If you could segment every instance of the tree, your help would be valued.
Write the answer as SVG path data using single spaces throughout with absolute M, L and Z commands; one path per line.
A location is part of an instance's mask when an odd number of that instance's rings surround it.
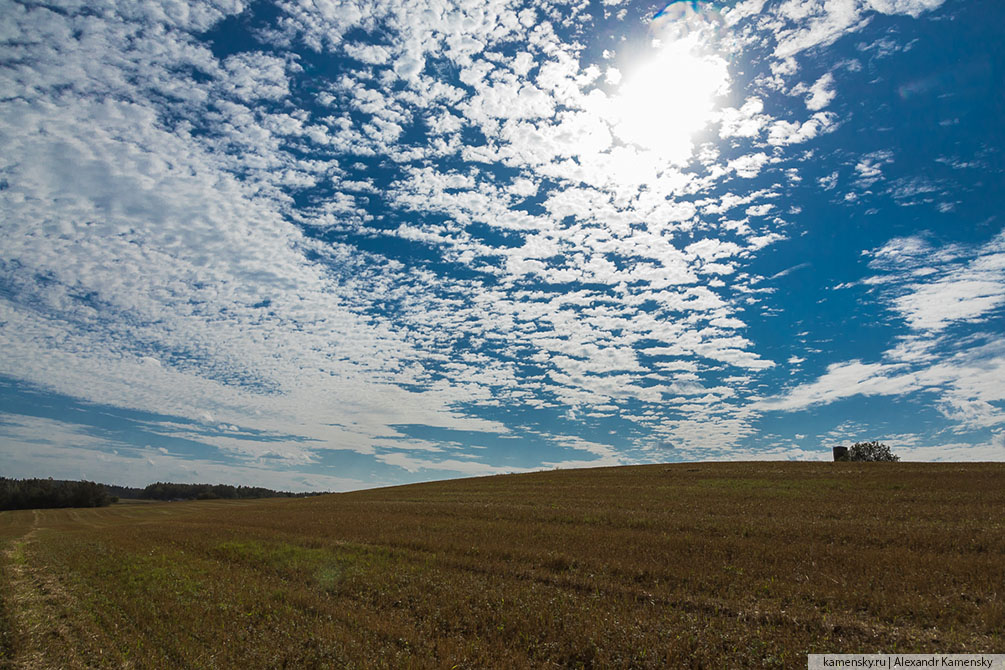
M 47 479 L 31 479 L 19 480 L 0 477 L 0 510 L 41 508 L 86 507 L 104 506 L 110 504 L 110 498 L 102 485 L 86 481 L 71 481 Z
M 847 460 L 851 461 L 872 462 L 891 462 L 900 461 L 899 456 L 893 454 L 890 447 L 875 440 L 870 442 L 862 442 L 856 443 L 849 448 Z

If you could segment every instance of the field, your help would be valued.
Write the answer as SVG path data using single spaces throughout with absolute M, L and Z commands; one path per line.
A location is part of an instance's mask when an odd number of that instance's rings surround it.
M 806 652 L 1005 652 L 1005 464 L 817 463 L 702 463 L 551 472 L 441 482 L 295 500 L 211 501 L 0 513 L 0 668 L 282 668 L 806 667 Z

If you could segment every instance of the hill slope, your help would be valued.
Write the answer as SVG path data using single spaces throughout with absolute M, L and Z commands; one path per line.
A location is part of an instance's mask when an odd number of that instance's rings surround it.
M 1000 584 L 1005 583 L 1005 464 L 921 464 L 747 463 L 667 465 L 537 473 L 424 484 L 296 500 L 214 501 L 0 514 L 3 572 L 0 659 L 15 667 L 437 667 L 805 667 L 806 652 L 900 651 L 943 652 L 1000 651 L 1005 618 Z

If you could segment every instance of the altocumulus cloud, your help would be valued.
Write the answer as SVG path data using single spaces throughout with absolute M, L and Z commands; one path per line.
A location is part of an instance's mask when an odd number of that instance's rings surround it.
M 0 259 L 0 365 L 6 409 L 0 417 L 0 464 L 13 473 L 144 481 L 160 474 L 297 488 L 348 488 L 436 477 L 694 458 L 813 458 L 855 412 L 866 437 L 897 435 L 922 458 L 1000 457 L 1003 414 L 1002 272 L 1000 131 L 988 102 L 1001 92 L 979 31 L 951 60 L 926 73 L 940 40 L 993 21 L 970 8 L 944 7 L 939 0 L 782 1 L 593 4 L 569 1 L 391 2 L 47 3 L 3 2 L 0 84 L 0 193 L 4 242 Z M 927 417 L 924 434 L 909 417 L 860 412 L 863 397 Z

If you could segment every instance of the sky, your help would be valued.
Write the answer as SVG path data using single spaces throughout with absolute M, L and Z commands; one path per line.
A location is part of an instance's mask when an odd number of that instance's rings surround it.
M 139 486 L 158 481 L 243 483 L 287 490 L 348 490 L 436 479 L 560 468 L 709 460 L 829 460 L 834 445 L 878 439 L 908 461 L 1005 461 L 1005 129 L 1005 4 L 997 0 L 761 0 L 657 3 L 626 0 L 209 0 L 0 2 L 0 475 L 80 479 Z

